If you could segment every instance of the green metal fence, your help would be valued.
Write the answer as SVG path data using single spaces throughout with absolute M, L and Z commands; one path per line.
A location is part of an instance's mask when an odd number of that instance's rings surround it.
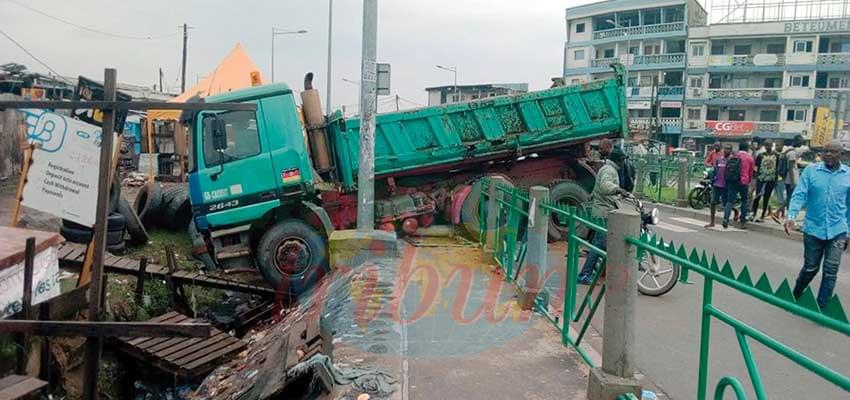
M 679 179 L 679 161 L 685 159 L 687 163 L 686 192 L 701 179 L 704 168 L 703 161 L 696 157 L 690 156 L 644 155 L 630 155 L 630 160 L 636 171 L 635 192 L 655 201 L 669 203 L 676 199 Z
M 680 281 L 687 281 L 689 271 L 702 275 L 704 282 L 702 297 L 697 399 L 706 399 L 708 388 L 711 322 L 713 318 L 732 328 L 735 332 L 756 398 L 760 400 L 767 398 L 760 372 L 749 345 L 752 339 L 827 381 L 850 393 L 850 378 L 811 358 L 722 310 L 714 303 L 712 296 L 715 286 L 720 285 L 733 289 L 753 299 L 816 323 L 826 329 L 850 336 L 850 323 L 840 299 L 836 295 L 821 310 L 811 289 L 806 289 L 798 300 L 794 298 L 789 281 L 785 279 L 776 287 L 764 273 L 754 280 L 746 265 L 737 271 L 727 260 L 721 265 L 714 255 L 708 255 L 705 251 L 689 250 L 657 237 L 642 236 L 638 238 L 627 238 L 627 242 L 637 248 L 637 258 L 653 254 L 681 267 Z M 606 251 L 596 247 L 578 234 L 580 225 L 586 227 L 596 234 L 607 234 L 605 221 L 591 216 L 584 210 L 557 204 L 535 204 L 537 210 L 530 210 L 529 196 L 525 191 L 501 185 L 497 187 L 496 209 L 488 210 L 482 205 L 489 202 L 487 185 L 482 189 L 481 226 L 481 242 L 486 245 L 486 229 L 495 229 L 495 259 L 502 268 L 507 280 L 515 281 L 522 266 L 527 238 L 524 228 L 531 212 L 538 212 L 561 218 L 569 225 L 565 260 L 566 272 L 565 276 L 562 315 L 554 315 L 549 311 L 548 302 L 539 297 L 534 309 L 547 317 L 561 332 L 562 344 L 572 346 L 590 367 L 596 367 L 580 345 L 605 292 L 605 282 L 600 277 L 605 268 Z M 580 303 L 577 303 L 578 291 L 576 283 L 582 249 L 599 253 L 603 259 L 597 273 Z M 714 399 L 722 399 L 727 388 L 733 391 L 737 399 L 744 400 L 746 396 L 742 383 L 734 376 L 724 376 L 715 384 Z M 488 211 L 499 213 L 495 227 L 486 226 L 486 215 Z M 570 323 L 578 323 L 578 333 L 573 335 L 570 329 Z

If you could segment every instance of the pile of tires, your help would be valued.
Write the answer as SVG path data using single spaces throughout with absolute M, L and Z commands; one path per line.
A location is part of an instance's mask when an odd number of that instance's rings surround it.
M 176 231 L 186 231 L 192 218 L 192 210 L 189 198 L 188 188 L 185 184 L 162 187 L 159 182 L 148 182 L 142 187 L 133 206 L 133 209 L 147 229 L 158 228 L 163 228 Z

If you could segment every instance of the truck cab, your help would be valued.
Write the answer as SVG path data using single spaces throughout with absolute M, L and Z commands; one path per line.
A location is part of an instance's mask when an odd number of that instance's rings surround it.
M 209 97 L 204 100 L 209 103 L 226 102 L 249 102 L 257 105 L 256 111 L 203 111 L 193 114 L 191 123 L 189 187 L 195 225 L 213 259 L 219 266 L 257 266 L 270 283 L 290 285 L 289 289 L 298 292 L 310 277 L 326 269 L 326 252 L 325 237 L 329 234 L 326 214 L 317 206 L 313 172 L 305 143 L 303 127 L 291 89 L 286 84 L 272 84 Z

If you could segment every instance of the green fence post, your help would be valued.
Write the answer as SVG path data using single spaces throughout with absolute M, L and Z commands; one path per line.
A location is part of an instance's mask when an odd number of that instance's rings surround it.
M 504 265 L 506 269 L 506 274 L 505 279 L 508 281 L 512 281 L 514 268 L 516 247 L 519 221 L 519 212 L 517 211 L 519 202 L 518 189 L 513 189 L 510 194 L 511 198 L 508 210 L 508 224 L 505 237 L 507 238 L 506 249 L 504 256 L 505 260 Z
M 497 226 L 496 226 L 500 208 L 498 201 L 501 197 L 501 192 L 498 191 L 496 182 L 491 179 L 488 189 L 488 197 L 486 219 L 486 234 L 485 238 L 486 242 L 486 247 L 492 249 L 495 253 L 497 236 L 496 233 Z
M 706 399 L 708 374 L 709 365 L 708 363 L 710 340 L 711 315 L 705 310 L 707 306 L 711 305 L 713 294 L 713 280 L 705 275 L 704 283 L 701 319 L 700 352 L 698 378 L 697 399 L 701 400 Z M 680 268 L 687 269 L 686 265 Z
M 579 249 L 578 242 L 573 238 L 576 234 L 576 227 L 575 214 L 576 208 L 569 206 L 568 211 L 567 254 L 567 260 L 566 267 L 567 271 L 566 276 L 565 311 L 565 325 L 575 317 L 575 309 L 578 271 Z

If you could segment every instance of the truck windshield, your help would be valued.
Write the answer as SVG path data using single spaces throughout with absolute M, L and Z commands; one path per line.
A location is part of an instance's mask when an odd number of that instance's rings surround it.
M 204 166 L 209 167 L 254 156 L 260 153 L 260 145 L 256 117 L 254 111 L 231 111 L 215 114 L 220 118 L 225 120 L 226 129 L 227 147 L 221 154 L 213 148 L 212 115 L 208 114 L 204 116 L 203 129 Z

